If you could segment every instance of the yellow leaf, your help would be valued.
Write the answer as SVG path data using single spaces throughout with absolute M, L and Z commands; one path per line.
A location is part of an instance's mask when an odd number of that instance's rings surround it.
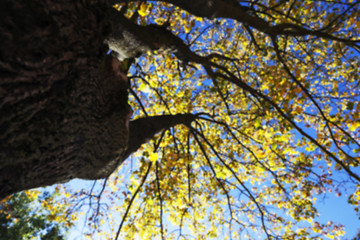
M 360 122 L 354 122 L 356 123 L 349 124 L 349 127 L 350 131 L 354 131 L 358 129 L 359 127 L 360 129 Z
M 139 15 L 144 16 L 148 15 L 149 13 L 148 9 L 148 5 L 144 3 L 141 3 L 141 5 L 138 11 Z
M 152 163 L 153 162 L 157 161 L 159 157 L 158 154 L 159 153 L 154 152 L 156 153 L 151 152 L 149 156 L 149 159 Z
M 189 31 L 194 27 L 195 23 L 194 21 L 191 21 L 190 24 L 185 25 L 184 27 L 185 33 L 191 32 Z

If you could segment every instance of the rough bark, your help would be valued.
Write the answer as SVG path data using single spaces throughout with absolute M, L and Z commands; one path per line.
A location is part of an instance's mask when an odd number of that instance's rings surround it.
M 167 115 L 150 117 L 133 121 L 129 124 L 131 110 L 127 102 L 128 90 L 129 85 L 126 76 L 128 70 L 120 60 L 127 60 L 147 51 L 161 48 L 168 49 L 173 46 L 174 36 L 155 28 L 143 28 L 133 24 L 108 7 L 106 1 L 60 1 L 52 0 L 40 1 L 12 0 L 0 2 L 0 12 L 3 17 L 0 23 L 0 180 L 0 199 L 12 193 L 27 189 L 65 182 L 73 178 L 96 179 L 107 177 L 133 152 L 158 132 L 178 124 L 190 124 L 196 117 L 190 114 Z M 112 56 L 106 56 L 108 46 L 114 50 Z M 151 38 L 151 31 L 156 32 L 157 39 Z
M 0 197 L 22 190 L 67 181 L 73 178 L 95 179 L 105 177 L 115 169 L 116 160 L 126 149 L 128 138 L 128 124 L 130 109 L 127 103 L 127 80 L 119 70 L 119 60 L 105 55 L 107 48 L 103 41 L 110 31 L 111 27 L 106 15 L 107 10 L 105 1 L 57 1 L 53 0 L 43 1 L 11 1 L 1 1 L 0 46 L 0 162 Z

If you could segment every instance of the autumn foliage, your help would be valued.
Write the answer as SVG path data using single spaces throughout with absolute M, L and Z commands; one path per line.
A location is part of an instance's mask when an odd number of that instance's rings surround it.
M 359 215 L 360 189 L 360 87 L 359 68 L 360 38 L 359 1 L 351 0 L 325 1 L 267 0 L 253 1 L 209 0 L 125 1 L 112 1 L 120 17 L 142 30 L 140 37 L 153 36 L 140 44 L 147 44 L 134 54 L 128 52 L 128 59 L 135 59 L 127 74 L 130 84 L 129 102 L 133 110 L 133 118 L 170 114 L 192 114 L 192 121 L 163 130 L 128 159 L 109 178 L 91 183 L 89 189 L 79 189 L 69 184 L 67 201 L 73 203 L 72 214 L 86 213 L 86 235 L 91 239 L 244 239 L 259 237 L 263 239 L 318 239 L 322 237 L 337 238 L 345 233 L 339 218 L 325 224 L 316 221 L 318 214 L 315 204 L 322 194 L 348 194 L 348 201 Z

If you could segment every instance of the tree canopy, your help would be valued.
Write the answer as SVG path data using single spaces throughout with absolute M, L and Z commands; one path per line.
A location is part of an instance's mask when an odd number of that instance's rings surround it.
M 130 122 L 128 149 L 119 166 L 112 174 L 101 181 L 95 181 L 90 191 L 67 188 L 73 194 L 66 200 L 77 204 L 73 209 L 87 209 L 86 219 L 90 238 L 141 239 L 240 239 L 257 237 L 272 239 L 336 238 L 345 234 L 341 223 L 320 223 L 314 220 L 318 214 L 315 205 L 318 197 L 325 193 L 349 194 L 348 201 L 359 215 L 360 189 L 360 81 L 359 77 L 360 31 L 360 1 L 344 0 L 331 1 L 263 0 L 238 1 L 234 0 L 176 0 L 140 1 L 110 1 L 107 11 L 112 23 L 112 31 L 104 40 L 111 51 L 110 56 L 117 58 L 121 76 L 126 75 L 129 82 L 129 102 L 134 120 Z M 134 156 L 124 160 L 135 150 Z M 146 145 L 144 139 L 152 139 Z
M 31 239 L 54 240 L 59 240 L 66 239 L 64 233 L 72 224 L 70 219 L 64 219 L 67 212 L 62 212 L 68 207 L 60 202 L 56 204 L 48 204 L 53 203 L 59 191 L 57 190 L 54 195 L 45 191 L 41 196 L 39 192 L 33 190 L 14 194 L 6 199 L 2 200 L 0 203 L 0 233 L 1 231 L 0 239 L 6 240 L 9 239 Z

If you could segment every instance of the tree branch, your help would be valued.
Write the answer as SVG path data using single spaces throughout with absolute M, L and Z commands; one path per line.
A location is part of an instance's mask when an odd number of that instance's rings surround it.
M 219 18 L 223 18 L 232 19 L 251 27 L 270 36 L 314 36 L 345 43 L 345 44 L 353 47 L 359 51 L 360 49 L 359 43 L 360 39 L 346 39 L 334 36 L 323 31 L 321 29 L 315 30 L 308 29 L 303 26 L 291 23 L 282 23 L 275 25 L 257 16 L 255 10 L 241 5 L 236 1 L 214 0 L 154 0 L 154 1 L 170 3 L 183 9 L 196 16 L 210 18 L 208 19 Z M 133 2 L 133 0 L 120 0 L 116 3 L 125 2 Z
M 130 122 L 130 133 L 128 147 L 122 158 L 123 161 L 132 153 L 136 151 L 143 144 L 147 142 L 157 133 L 165 130 L 178 124 L 189 125 L 197 118 L 197 115 L 192 114 L 188 113 L 188 114 L 164 115 L 156 116 L 152 116 L 138 119 Z

